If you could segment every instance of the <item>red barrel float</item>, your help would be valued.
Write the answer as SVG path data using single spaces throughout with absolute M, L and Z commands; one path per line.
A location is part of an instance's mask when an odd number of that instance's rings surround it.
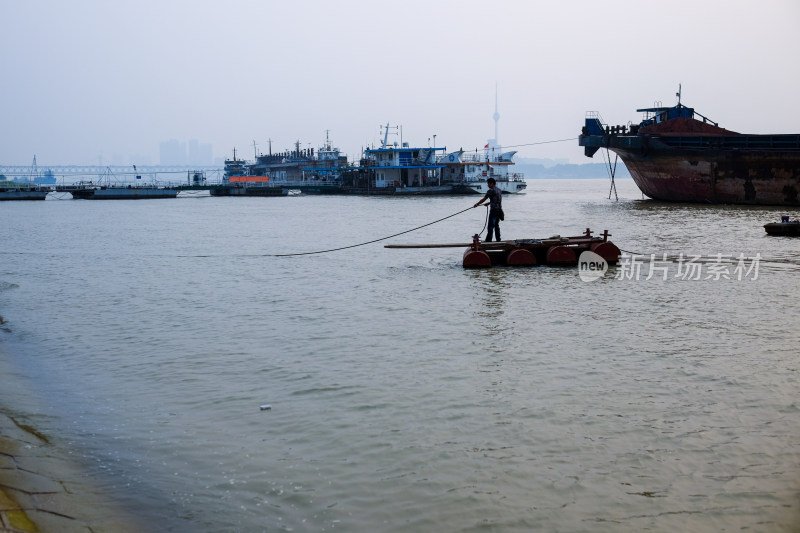
M 576 265 L 578 261 L 575 253 L 572 248 L 565 246 L 553 246 L 548 249 L 546 256 L 546 261 L 548 265 L 557 266 L 563 266 Z
M 523 248 L 514 248 L 509 253 L 506 260 L 507 265 L 512 266 L 533 266 L 537 264 L 536 258 L 532 252 Z
M 474 250 L 473 248 L 469 248 L 464 252 L 463 259 L 463 268 L 483 268 L 491 266 L 491 260 L 488 254 L 482 250 Z
M 618 262 L 621 252 L 619 248 L 610 241 L 595 243 L 591 245 L 591 251 L 599 255 L 609 264 L 615 264 Z

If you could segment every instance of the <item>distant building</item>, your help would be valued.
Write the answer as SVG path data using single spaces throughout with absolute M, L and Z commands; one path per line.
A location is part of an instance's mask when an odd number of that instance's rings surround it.
M 194 138 L 187 143 L 173 139 L 168 141 L 164 141 L 160 143 L 160 165 L 183 166 L 192 165 L 203 166 L 214 165 L 212 145 L 210 144 L 201 143 Z
M 187 165 L 187 156 L 186 143 L 173 139 L 172 140 L 166 141 L 160 143 L 160 165 L 178 165 L 183 166 Z
M 212 144 L 201 144 L 195 138 L 189 141 L 187 164 L 192 165 L 205 166 L 213 164 L 213 159 Z

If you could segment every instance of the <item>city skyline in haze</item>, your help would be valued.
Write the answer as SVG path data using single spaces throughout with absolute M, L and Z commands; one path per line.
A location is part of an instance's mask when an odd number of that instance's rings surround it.
M 354 161 L 364 148 L 380 142 L 380 125 L 402 125 L 406 143 L 468 149 L 481 148 L 493 137 L 496 93 L 499 116 L 498 144 L 518 150 L 518 157 L 566 159 L 573 163 L 588 163 L 576 141 L 587 111 L 598 111 L 610 125 L 640 121 L 636 108 L 674 104 L 678 85 L 682 83 L 683 103 L 731 130 L 747 133 L 796 133 L 800 128 L 800 111 L 794 98 L 800 75 L 794 66 L 794 52 L 800 48 L 800 3 L 793 0 L 672 2 L 667 5 L 623 0 L 557 2 L 497 0 L 488 8 L 486 2 L 409 0 L 401 5 L 350 0 L 333 3 L 241 0 L 226 2 L 175 0 L 170 2 L 77 0 L 67 3 L 48 1 L 0 2 L 0 65 L 4 74 L 0 124 L 0 164 L 27 165 L 36 153 L 40 164 L 77 164 L 159 162 L 161 142 L 197 140 L 212 147 L 213 161 L 232 156 L 234 148 L 248 159 L 256 152 L 292 150 L 298 140 L 303 148 L 317 148 L 329 139 Z

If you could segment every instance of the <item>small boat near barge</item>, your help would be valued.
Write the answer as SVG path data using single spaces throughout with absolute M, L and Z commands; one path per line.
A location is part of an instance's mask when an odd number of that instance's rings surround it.
M 800 220 L 789 221 L 789 216 L 782 216 L 781 222 L 768 223 L 763 226 L 768 235 L 779 236 L 800 236 Z
M 586 251 L 594 252 L 610 265 L 617 264 L 621 255 L 620 249 L 607 239 L 612 235 L 606 230 L 599 236 L 592 236 L 592 230 L 588 227 L 582 235 L 570 237 L 553 236 L 542 239 L 526 239 L 490 242 L 481 242 L 478 234 L 474 235 L 472 243 L 405 245 L 385 245 L 385 248 L 403 249 L 426 248 L 467 247 L 463 254 L 463 268 L 487 268 L 493 266 L 536 266 L 541 265 L 566 267 L 578 265 L 580 254 Z

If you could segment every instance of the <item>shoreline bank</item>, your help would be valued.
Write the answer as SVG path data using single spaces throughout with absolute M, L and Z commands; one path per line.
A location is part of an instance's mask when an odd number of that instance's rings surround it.
M 12 533 L 83 532 L 126 532 L 143 531 L 140 525 L 134 524 L 132 518 L 95 492 L 86 490 L 87 477 L 78 464 L 68 458 L 48 438 L 0 405 L 0 531 Z
M 88 525 L 75 515 L 74 495 L 63 482 L 56 480 L 63 477 L 51 475 L 58 470 L 65 471 L 67 466 L 54 454 L 48 438 L 0 409 L 0 531 L 16 532 L 59 531 L 91 531 Z
M 80 465 L 48 437 L 25 423 L 24 416 L 11 413 L 7 406 L 0 405 L 0 533 L 96 533 L 139 532 L 148 530 L 127 512 L 104 496 L 100 490 L 91 488 L 94 482 Z

